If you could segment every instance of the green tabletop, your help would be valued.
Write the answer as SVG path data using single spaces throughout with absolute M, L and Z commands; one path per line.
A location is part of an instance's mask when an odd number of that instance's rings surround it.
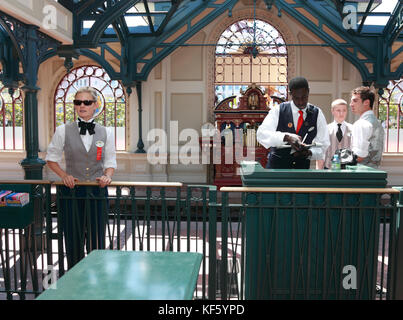
M 108 250 L 95 250 L 77 264 L 55 283 L 55 290 L 51 287 L 43 292 L 37 299 L 42 300 L 132 300 L 136 299 L 143 300 L 171 300 L 192 299 L 197 280 L 202 257 L 201 253 L 177 252 L 143 252 Z
M 302 169 L 265 169 L 258 162 L 244 161 L 241 164 L 241 177 L 243 186 L 248 187 L 322 187 L 345 188 L 384 188 L 387 184 L 387 172 L 359 164 L 355 166 L 347 166 L 347 168 L 342 170 L 324 170 Z

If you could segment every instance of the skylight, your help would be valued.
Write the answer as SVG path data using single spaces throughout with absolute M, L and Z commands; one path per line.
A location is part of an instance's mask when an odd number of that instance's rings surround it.
M 394 10 L 398 1 L 399 0 L 388 0 L 386 1 L 384 0 L 379 6 L 375 8 L 372 12 L 377 13 L 384 13 L 389 15 L 381 16 L 368 16 L 365 21 L 364 25 L 378 25 L 385 26 Z

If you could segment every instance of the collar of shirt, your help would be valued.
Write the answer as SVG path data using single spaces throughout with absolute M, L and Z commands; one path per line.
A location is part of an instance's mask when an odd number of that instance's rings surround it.
M 369 114 L 373 114 L 373 110 L 369 110 L 365 112 L 359 117 L 362 118 L 366 115 Z
M 341 124 L 341 129 L 344 133 L 346 127 L 346 123 L 344 120 Z M 336 125 L 339 124 L 335 121 L 333 121 L 333 124 L 336 129 L 337 129 L 338 126 Z
M 77 120 L 76 121 L 78 124 L 79 120 L 78 119 L 79 119 L 84 122 L 90 122 L 94 120 L 94 118 L 92 118 L 87 121 L 84 120 L 78 117 Z
M 292 113 L 298 116 L 299 116 L 298 110 L 299 112 L 300 110 L 303 111 L 303 114 L 305 120 L 306 112 L 307 107 L 303 108 L 305 109 L 300 109 L 296 106 L 292 100 L 291 99 L 291 103 Z

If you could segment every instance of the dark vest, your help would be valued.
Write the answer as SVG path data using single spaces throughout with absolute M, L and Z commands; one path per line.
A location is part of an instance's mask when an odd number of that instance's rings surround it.
M 310 165 L 310 160 L 306 159 L 302 160 L 294 157 L 291 153 L 291 148 L 278 149 L 272 146 L 268 155 L 268 162 L 266 168 L 279 169 L 309 169 Z M 319 112 L 319 109 L 313 105 L 308 104 L 306 111 L 306 117 L 302 125 L 298 134 L 303 139 L 307 133 L 304 143 L 307 144 L 311 144 L 317 133 L 317 120 Z M 278 125 L 276 131 L 286 132 L 296 134 L 293 120 L 291 104 L 289 101 L 284 103 L 280 104 L 280 109 Z M 312 127 L 311 131 L 308 130 Z

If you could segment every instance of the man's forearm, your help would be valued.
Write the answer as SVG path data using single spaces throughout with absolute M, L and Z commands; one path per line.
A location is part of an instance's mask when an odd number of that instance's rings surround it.
M 49 161 L 47 161 L 47 163 L 48 167 L 62 179 L 68 174 L 60 167 L 60 166 L 57 162 Z

